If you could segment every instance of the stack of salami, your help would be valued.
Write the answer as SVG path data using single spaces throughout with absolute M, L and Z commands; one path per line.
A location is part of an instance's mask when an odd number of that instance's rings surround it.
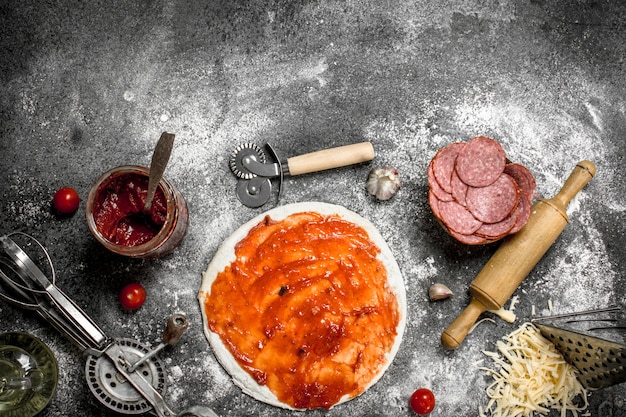
M 488 137 L 478 136 L 466 142 L 455 142 L 439 150 L 428 166 L 429 204 L 435 216 L 450 235 L 465 244 L 475 245 L 493 242 L 518 231 L 524 226 L 530 217 L 532 200 L 535 194 L 536 184 L 534 177 L 527 168 L 519 164 L 509 162 L 500 143 Z

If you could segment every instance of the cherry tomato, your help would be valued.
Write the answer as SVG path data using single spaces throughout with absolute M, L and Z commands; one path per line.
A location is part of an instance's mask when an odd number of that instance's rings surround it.
M 435 398 L 433 393 L 429 389 L 425 388 L 419 388 L 414 392 L 410 398 L 410 405 L 414 412 L 420 415 L 428 415 L 434 410 L 435 406 Z
M 58 190 L 54 195 L 53 200 L 53 205 L 56 211 L 61 214 L 73 214 L 78 210 L 80 202 L 80 198 L 76 190 L 70 187 L 63 187 Z
M 131 283 L 124 286 L 121 290 L 119 294 L 119 299 L 120 303 L 124 309 L 129 310 L 135 310 L 141 307 L 144 303 L 146 299 L 146 293 L 145 289 L 141 284 L 137 283 Z

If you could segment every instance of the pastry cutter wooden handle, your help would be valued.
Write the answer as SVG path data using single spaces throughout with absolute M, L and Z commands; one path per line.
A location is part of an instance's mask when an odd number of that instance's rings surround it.
M 526 225 L 516 234 L 505 240 L 472 282 L 469 291 L 472 297 L 469 305 L 443 333 L 441 339 L 443 346 L 448 349 L 455 349 L 460 345 L 482 312 L 501 308 L 558 237 L 569 221 L 566 209 L 569 203 L 576 195 L 591 179 L 595 175 L 596 167 L 592 162 L 584 160 L 578 163 L 557 195 L 551 199 L 539 200 L 532 206 L 531 215 Z
M 256 145 L 247 143 L 239 146 L 232 152 L 229 162 L 231 170 L 236 176 L 245 181 L 240 181 L 237 188 L 237 196 L 243 204 L 249 207 L 258 207 L 264 204 L 269 200 L 271 192 L 271 178 L 279 178 L 279 199 L 281 194 L 284 175 L 298 175 L 331 169 L 369 161 L 373 159 L 375 155 L 374 148 L 370 142 L 362 142 L 318 151 L 288 158 L 283 164 L 270 145 L 266 143 L 266 147 L 275 163 L 266 163 L 266 156 L 262 149 Z
M 369 161 L 373 159 L 375 154 L 372 144 L 369 141 L 360 143 L 322 150 L 293 157 L 287 159 L 286 167 L 288 175 L 297 175 L 321 171 Z

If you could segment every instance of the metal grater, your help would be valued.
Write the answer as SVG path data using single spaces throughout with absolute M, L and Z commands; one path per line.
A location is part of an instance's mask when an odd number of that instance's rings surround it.
M 552 342 L 561 353 L 566 361 L 578 369 L 577 377 L 583 386 L 591 391 L 626 382 L 626 322 L 623 311 L 617 307 L 606 308 L 546 317 L 532 320 L 543 336 Z

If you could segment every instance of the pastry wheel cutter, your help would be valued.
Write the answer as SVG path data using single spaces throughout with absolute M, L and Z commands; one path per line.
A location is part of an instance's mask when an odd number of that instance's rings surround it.
M 591 391 L 626 382 L 626 318 L 623 310 L 617 307 L 606 308 L 544 317 L 532 320 L 533 324 L 538 328 L 543 336 L 554 344 L 561 353 L 566 361 L 577 369 L 577 378 L 585 388 Z
M 87 354 L 85 374 L 87 384 L 91 392 L 102 405 L 115 412 L 127 415 L 151 414 L 160 417 L 218 417 L 211 409 L 203 406 L 193 406 L 180 413 L 174 412 L 166 403 L 164 398 L 167 376 L 163 364 L 157 355 L 164 347 L 177 343 L 189 324 L 183 313 L 174 313 L 168 321 L 163 337 L 163 342 L 152 350 L 132 339 L 127 338 L 111 339 L 70 299 L 56 286 L 54 268 L 46 249 L 34 238 L 21 232 L 0 236 L 0 298 L 18 307 L 35 311 L 65 335 Z M 39 267 L 39 263 L 51 279 Z
M 288 158 L 285 162 L 281 162 L 276 153 L 269 143 L 265 146 L 273 162 L 267 162 L 267 158 L 263 149 L 253 143 L 245 143 L 237 146 L 231 154 L 229 160 L 230 169 L 239 180 L 236 188 L 237 196 L 242 203 L 248 207 L 255 208 L 262 206 L 270 199 L 272 189 L 271 178 L 278 178 L 279 182 L 278 200 L 280 200 L 284 176 L 305 174 L 369 161 L 373 159 L 375 154 L 372 144 L 368 141 L 355 144 L 347 145 L 314 152 Z

